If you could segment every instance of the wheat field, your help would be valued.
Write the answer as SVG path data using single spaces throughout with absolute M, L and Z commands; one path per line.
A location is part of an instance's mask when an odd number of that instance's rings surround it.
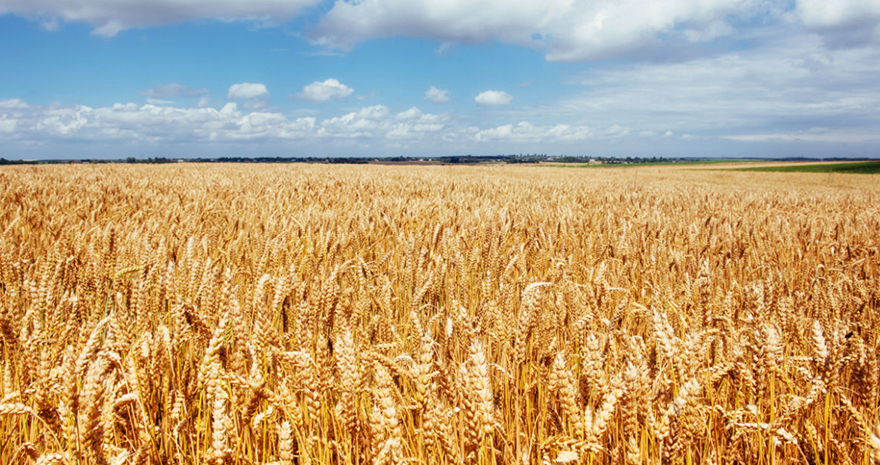
M 748 173 L 675 168 L 572 169 L 545 167 L 430 167 L 186 164 L 166 166 L 28 166 L 0 168 L 0 463 L 77 464 L 791 464 L 871 464 L 880 457 L 877 432 L 880 379 L 880 183 L 876 176 L 784 173 Z

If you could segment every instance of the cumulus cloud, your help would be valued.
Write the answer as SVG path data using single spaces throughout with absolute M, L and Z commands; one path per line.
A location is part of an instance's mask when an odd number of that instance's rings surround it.
M 450 99 L 450 90 L 445 90 L 439 89 L 433 85 L 425 92 L 424 97 L 425 99 L 434 103 L 447 103 Z
M 422 116 L 422 112 L 416 107 L 412 107 L 405 111 L 401 112 L 397 114 L 396 119 L 401 120 L 410 120 L 417 119 Z
M 24 113 L 30 106 L 24 101 L 20 99 L 7 99 L 5 100 L 0 100 L 0 133 L 11 133 L 15 132 L 18 125 L 18 119 L 22 117 Z
M 798 0 L 793 13 L 797 20 L 801 21 L 810 31 L 821 34 L 826 42 L 833 47 L 849 47 L 862 45 L 868 43 L 880 43 L 880 1 L 876 0 Z
M 705 27 L 697 29 L 684 29 L 682 32 L 686 39 L 691 42 L 708 42 L 718 38 L 731 35 L 735 32 L 733 28 L 724 21 L 718 20 L 708 24 Z
M 503 91 L 487 90 L 477 95 L 474 100 L 479 106 L 497 106 L 509 104 L 512 100 L 513 96 Z
M 339 117 L 330 118 L 323 121 L 318 131 L 317 135 L 321 137 L 352 138 L 369 137 L 373 137 L 380 131 L 387 127 L 388 123 L 383 119 L 389 112 L 388 108 L 382 105 L 375 105 L 377 106 L 365 107 L 356 112 L 351 112 Z
M 566 125 L 548 126 L 536 126 L 529 122 L 524 121 L 515 125 L 509 124 L 499 126 L 478 131 L 473 136 L 476 141 L 487 142 L 503 140 L 503 141 L 524 142 L 538 142 L 553 136 L 557 137 L 561 136 L 571 140 L 581 140 L 586 139 L 592 136 L 593 131 L 590 127 L 584 126 L 573 128 Z
M 392 36 L 424 37 L 439 41 L 438 53 L 442 54 L 458 43 L 488 43 L 494 41 L 528 47 L 543 53 L 550 61 L 576 61 L 611 58 L 636 53 L 647 46 L 679 38 L 692 42 L 704 42 L 738 33 L 736 29 L 771 24 L 787 24 L 821 33 L 838 46 L 880 41 L 880 3 L 876 0 L 795 0 L 788 2 L 761 0 L 602 0 L 581 1 L 561 0 L 487 0 L 479 2 L 464 0 L 336 0 L 332 7 L 307 34 L 312 42 L 343 50 L 351 49 L 357 42 Z M 319 0 L 221 0 L 210 2 L 199 0 L 0 0 L 0 14 L 12 13 L 33 19 L 47 30 L 57 30 L 63 21 L 92 25 L 94 34 L 111 37 L 127 29 L 209 19 L 224 21 L 250 21 L 265 25 L 280 25 L 323 2 Z
M 857 132 L 864 135 L 880 133 L 880 82 L 876 78 L 880 73 L 880 50 L 870 47 L 847 49 L 833 49 L 823 46 L 823 38 L 814 35 L 802 34 L 769 40 L 759 49 L 739 50 L 715 57 L 707 57 L 680 63 L 652 63 L 622 64 L 591 70 L 580 79 L 572 82 L 584 85 L 582 92 L 555 103 L 529 110 L 560 120 L 611 121 L 666 136 L 686 134 L 700 137 L 766 133 L 768 128 L 775 128 L 770 132 L 789 133 L 827 125 L 832 131 Z
M 813 132 L 809 131 L 801 131 L 786 133 L 765 133 L 724 136 L 725 139 L 746 142 L 819 142 L 842 143 L 852 143 L 873 142 L 880 141 L 880 134 L 862 133 L 856 133 L 844 130 L 844 131 Z
M 342 139 L 381 137 L 387 139 L 418 139 L 429 133 L 440 131 L 447 120 L 447 115 L 424 114 L 415 107 L 397 114 L 394 119 L 398 121 L 405 121 L 394 123 L 389 117 L 390 110 L 381 104 L 369 107 L 365 107 L 356 112 L 351 112 L 339 117 L 330 118 L 323 121 L 316 133 L 318 137 Z
M 82 141 L 97 142 L 201 143 L 208 142 L 241 141 L 300 140 L 306 141 L 368 139 L 378 140 L 403 139 L 414 139 L 443 130 L 449 116 L 423 113 L 416 108 L 398 113 L 406 116 L 400 119 L 384 105 L 369 106 L 338 116 L 319 120 L 313 116 L 289 117 L 279 112 L 265 111 L 246 111 L 234 102 L 228 102 L 221 108 L 186 108 L 128 103 L 96 108 L 80 105 L 30 105 L 20 100 L 2 100 L 0 104 L 0 142 L 14 140 L 35 143 Z
M 0 132 L 11 133 L 15 131 L 17 124 L 17 120 L 8 117 L 4 114 L 0 114 Z
M 876 27 L 880 16 L 880 2 L 873 0 L 798 0 L 795 9 L 797 15 L 807 27 L 830 28 L 835 28 L 853 26 L 867 26 Z
M 93 34 L 111 37 L 126 29 L 184 22 L 202 19 L 212 19 L 224 21 L 241 20 L 277 23 L 282 23 L 298 15 L 305 9 L 320 3 L 320 0 L 220 0 L 208 2 L 200 0 L 130 0 L 108 1 L 80 0 L 1 0 L 0 5 L 0 14 L 12 13 L 41 20 L 46 29 L 57 28 L 57 19 L 69 22 L 86 23 L 93 27 Z
M 444 129 L 449 118 L 448 114 L 437 114 L 423 113 L 414 107 L 409 110 L 402 112 L 397 115 L 397 119 L 405 121 L 396 124 L 386 132 L 386 137 L 392 139 L 415 139 L 420 138 L 429 133 L 435 133 Z
M 336 0 L 333 7 L 310 33 L 312 42 L 348 51 L 360 41 L 393 36 L 422 37 L 437 40 L 444 50 L 457 43 L 488 43 L 494 41 L 528 47 L 543 53 L 549 61 L 582 61 L 630 56 L 645 58 L 644 49 L 653 48 L 674 56 L 693 43 L 708 42 L 769 25 L 777 29 L 793 27 L 798 33 L 805 29 L 821 35 L 833 47 L 847 47 L 880 42 L 880 0 L 795 0 L 791 3 L 762 0 L 607 0 L 583 1 L 557 0 L 488 0 L 475 3 L 467 0 Z
M 313 134 L 316 120 L 312 117 L 290 119 L 279 113 L 254 111 L 249 113 L 243 113 L 233 101 L 220 109 L 208 108 L 186 108 L 118 103 L 108 107 L 94 108 L 82 105 L 54 105 L 44 106 L 32 105 L 20 113 L 11 138 L 39 143 L 78 140 L 94 142 L 120 141 L 169 142 L 194 142 L 306 138 Z
M 268 91 L 265 85 L 261 83 L 239 83 L 231 85 L 227 94 L 227 100 L 244 100 L 265 97 L 269 95 Z
M 208 90 L 203 88 L 199 89 L 194 89 L 190 86 L 177 83 L 170 83 L 168 84 L 160 84 L 152 88 L 145 91 L 138 92 L 138 94 L 147 99 L 167 99 L 175 97 L 196 98 L 207 94 Z
M 12 99 L 0 100 L 0 109 L 16 110 L 20 109 L 24 109 L 28 107 L 28 104 L 24 101 L 17 98 Z
M 623 137 L 629 134 L 629 129 L 618 125 L 614 125 L 599 129 L 585 125 L 573 126 L 563 124 L 540 126 L 535 125 L 527 121 L 523 121 L 516 124 L 508 124 L 482 130 L 476 131 L 472 138 L 479 142 L 489 142 L 498 141 L 524 143 L 546 142 L 550 143 L 573 142 L 589 139 L 606 139 Z
M 292 96 L 294 98 L 319 103 L 327 102 L 331 99 L 339 100 L 353 93 L 353 89 L 341 83 L 336 79 L 331 78 L 322 82 L 316 81 L 303 87 L 303 91 Z
M 392 36 L 426 37 L 445 43 L 484 43 L 492 41 L 521 45 L 542 51 L 550 61 L 574 61 L 608 57 L 636 50 L 651 41 L 687 28 L 692 38 L 707 38 L 729 33 L 726 21 L 734 17 L 750 18 L 766 11 L 762 0 L 674 0 L 670 1 L 616 0 L 579 1 L 561 0 L 488 0 L 475 3 L 467 0 L 382 0 L 356 1 L 338 0 L 310 34 L 313 42 L 341 49 L 350 49 L 359 41 Z

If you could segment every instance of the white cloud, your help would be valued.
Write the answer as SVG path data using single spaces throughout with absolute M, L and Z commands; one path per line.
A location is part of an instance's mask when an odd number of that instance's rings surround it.
M 147 99 L 167 99 L 173 97 L 180 97 L 193 98 L 202 96 L 208 93 L 208 89 L 194 89 L 190 86 L 177 83 L 171 83 L 167 84 L 160 84 L 150 89 L 137 93 Z
M 17 124 L 17 120 L 10 118 L 7 115 L 3 114 L 0 117 L 0 132 L 11 133 L 15 131 Z
M 410 130 L 412 126 L 405 124 L 398 124 L 393 127 L 388 131 L 386 133 L 386 137 L 393 139 L 405 139 L 409 138 L 413 136 L 413 134 Z
M 449 102 L 450 98 L 450 90 L 442 90 L 432 85 L 424 94 L 425 99 L 434 103 L 445 103 Z
M 878 19 L 880 19 L 880 1 L 874 0 L 798 0 L 795 9 L 797 16 L 809 27 L 828 28 L 846 26 L 877 26 Z
M 364 137 L 373 137 L 381 130 L 387 128 L 388 124 L 382 119 L 390 112 L 386 106 L 379 105 L 363 108 L 357 112 L 351 112 L 343 116 L 330 118 L 323 121 L 317 135 L 321 137 L 355 138 Z
M 826 43 L 834 48 L 847 48 L 880 44 L 880 0 L 798 0 L 792 13 L 788 15 L 788 19 L 794 22 L 799 22 L 810 31 L 821 35 Z
M 487 90 L 477 95 L 474 100 L 478 105 L 485 106 L 494 106 L 507 105 L 512 101 L 513 96 L 503 91 Z
M 422 112 L 418 108 L 414 106 L 407 110 L 397 114 L 396 119 L 401 120 L 411 120 L 416 119 L 422 116 Z
M 21 99 L 13 98 L 15 99 L 0 100 L 0 109 L 23 109 L 28 107 L 27 103 Z
M 316 81 L 309 84 L 304 87 L 302 92 L 296 94 L 292 97 L 299 99 L 319 103 L 327 102 L 331 99 L 339 100 L 353 93 L 353 89 L 341 83 L 336 79 L 331 78 L 322 82 Z
M 220 110 L 212 108 L 184 108 L 169 106 L 126 104 L 118 103 L 108 107 L 93 108 L 81 105 L 62 106 L 58 105 L 40 106 L 31 104 L 21 113 L 11 135 L 13 139 L 44 143 L 52 141 L 79 140 L 94 142 L 119 141 L 176 142 L 192 142 L 305 138 L 313 134 L 316 120 L 312 117 L 289 119 L 279 113 L 253 111 L 245 115 L 234 102 L 229 102 Z
M 536 126 L 529 122 L 524 121 L 515 125 L 511 124 L 502 125 L 476 132 L 473 137 L 476 141 L 485 142 L 489 141 L 526 142 L 559 141 L 576 141 L 596 137 L 596 130 L 587 126 L 579 126 L 573 127 L 563 124 L 552 126 Z
M 694 38 L 716 37 L 729 29 L 725 22 L 730 18 L 740 17 L 749 18 L 765 13 L 768 6 L 761 0 L 606 0 L 584 1 L 558 0 L 487 0 L 479 2 L 464 0 L 391 0 L 351 1 L 337 0 L 333 7 L 321 20 L 310 36 L 313 42 L 347 50 L 360 41 L 392 36 L 426 37 L 445 43 L 484 43 L 492 41 L 521 45 L 542 51 L 550 61 L 575 61 L 610 57 L 638 50 L 646 44 L 684 29 Z
M 169 105 L 174 103 L 175 102 L 171 100 L 167 100 L 152 98 L 146 98 L 147 103 L 154 105 Z
M 494 41 L 528 47 L 543 53 L 550 61 L 575 61 L 610 58 L 642 51 L 646 46 L 680 38 L 695 42 L 704 42 L 735 33 L 734 28 L 758 27 L 769 24 L 792 24 L 855 43 L 880 42 L 880 2 L 876 0 L 795 0 L 791 2 L 776 2 L 769 0 L 545 0 L 487 0 L 476 2 L 465 0 L 337 0 L 309 34 L 313 42 L 339 49 L 351 49 L 357 42 L 392 36 L 423 37 L 439 41 L 438 53 L 443 54 L 459 43 L 488 43 Z M 111 37 L 123 30 L 200 20 L 247 21 L 262 25 L 280 25 L 323 2 L 318 0 L 145 0 L 0 0 L 0 14 L 11 13 L 31 18 L 47 30 L 58 30 L 61 21 L 89 24 L 94 34 Z
M 380 119 L 384 117 L 390 113 L 388 107 L 381 105 L 374 105 L 376 106 L 365 107 L 360 110 L 356 113 L 358 118 L 376 120 Z
M 227 100 L 244 100 L 265 97 L 269 95 L 268 91 L 265 85 L 261 83 L 238 83 L 230 86 L 227 95 Z
M 199 99 L 199 100 L 196 105 L 197 108 L 205 108 L 209 106 L 211 101 L 209 97 L 208 96 L 204 96 Z
M 717 20 L 700 29 L 685 29 L 683 33 L 686 39 L 692 42 L 708 42 L 721 37 L 731 35 L 736 31 L 728 24 L 721 20 Z
M 798 132 L 816 126 L 827 126 L 834 130 L 847 127 L 860 134 L 880 133 L 880 79 L 880 49 L 870 47 L 835 49 L 825 46 L 823 38 L 809 33 L 790 36 L 769 36 L 761 48 L 736 50 L 719 56 L 699 58 L 684 62 L 661 63 L 625 63 L 592 68 L 579 79 L 567 83 L 584 85 L 582 90 L 574 95 L 567 95 L 555 102 L 509 113 L 519 118 L 528 118 L 527 112 L 541 114 L 544 118 L 578 124 L 596 125 L 606 121 L 664 136 L 664 143 L 671 143 L 672 135 L 679 141 L 681 135 L 690 134 L 704 144 L 709 144 L 707 138 L 731 135 Z
M 289 116 L 279 112 L 255 110 L 250 112 L 235 102 L 228 102 L 221 109 L 210 108 L 140 105 L 133 103 L 119 103 L 106 107 L 93 108 L 81 105 L 28 105 L 20 100 L 12 101 L 0 101 L 0 109 L 4 105 L 17 109 L 0 111 L 0 143 L 18 142 L 27 145 L 68 144 L 74 141 L 88 141 L 87 146 L 110 143 L 132 143 L 153 145 L 246 142 L 257 144 L 294 140 L 316 144 L 336 144 L 351 141 L 367 144 L 393 144 L 402 141 L 410 142 L 433 136 L 440 141 L 450 115 L 425 113 L 414 107 L 396 114 L 384 105 L 367 106 L 340 116 L 319 119 L 313 116 Z
M 536 125 L 528 121 L 522 121 L 516 124 L 507 124 L 485 129 L 469 128 L 470 136 L 475 142 L 491 142 L 513 147 L 517 146 L 509 144 L 540 144 L 544 147 L 574 144 L 585 140 L 600 141 L 607 141 L 620 140 L 630 134 L 630 129 L 619 125 L 615 125 L 600 127 L 585 125 L 570 125 L 566 124 L 544 125 Z
M 438 132 L 444 129 L 449 118 L 448 114 L 438 114 L 423 113 L 415 107 L 409 110 L 399 113 L 396 119 L 406 121 L 401 123 L 396 124 L 386 132 L 386 137 L 393 139 L 414 139 L 423 137 L 425 134 Z
M 725 139 L 747 142 L 791 142 L 795 141 L 814 142 L 849 143 L 856 143 L 876 141 L 880 140 L 880 134 L 866 133 L 855 133 L 844 130 L 817 133 L 807 132 L 779 133 L 766 133 L 724 136 Z
M 321 0 L 219 0 L 215 1 L 193 0 L 129 0 L 107 1 L 83 0 L 1 0 L 0 13 L 12 13 L 37 19 L 49 30 L 57 26 L 57 19 L 69 22 L 86 23 L 93 27 L 93 34 L 110 37 L 126 29 L 184 22 L 202 19 L 213 19 L 223 21 L 241 20 L 280 24 L 301 13 L 303 9 L 319 4 Z

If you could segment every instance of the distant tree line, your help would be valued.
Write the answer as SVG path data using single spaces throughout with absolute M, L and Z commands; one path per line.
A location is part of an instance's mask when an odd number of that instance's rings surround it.
M 433 157 L 411 157 L 407 156 L 385 157 L 228 157 L 207 158 L 203 157 L 189 158 L 176 158 L 160 157 L 138 158 L 131 156 L 121 159 L 41 160 L 8 160 L 0 157 L 0 165 L 84 163 L 96 164 L 117 163 L 140 164 L 162 164 L 183 162 L 190 163 L 317 163 L 340 164 L 392 163 L 407 163 L 472 164 L 495 163 L 522 164 L 532 164 L 549 161 L 559 163 L 583 163 L 596 162 L 607 164 L 658 163 L 681 161 L 691 161 L 695 159 L 680 159 L 657 157 L 646 158 L 640 157 L 595 157 L 573 156 L 549 156 L 545 154 L 493 155 L 471 155 L 467 154 Z
M 64 164 L 69 163 L 90 163 L 95 164 L 118 163 L 143 164 L 192 163 L 324 163 L 329 164 L 412 163 L 461 164 L 465 165 L 472 164 L 502 163 L 513 164 L 532 164 L 544 162 L 563 163 L 592 163 L 609 165 L 638 164 L 679 163 L 711 160 L 719 158 L 709 157 L 696 158 L 638 157 L 627 156 L 623 157 L 605 156 L 601 157 L 535 154 L 472 155 L 468 154 L 433 157 L 405 156 L 387 157 L 245 157 L 247 156 L 209 158 L 205 157 L 189 158 L 176 158 L 160 157 L 138 158 L 131 156 L 121 159 L 15 160 L 0 159 L 0 165 Z M 783 161 L 854 161 L 855 159 L 837 157 L 823 158 L 787 157 L 772 160 Z M 764 160 L 766 159 L 742 157 L 738 160 Z
M 134 157 L 128 157 L 125 159 L 125 163 L 138 163 L 155 164 L 172 163 L 176 163 L 178 159 L 174 159 L 163 157 L 152 157 L 144 159 L 138 159 Z
M 32 160 L 8 160 L 4 158 L 0 158 L 0 165 L 10 165 L 33 164 L 37 164 L 37 162 Z

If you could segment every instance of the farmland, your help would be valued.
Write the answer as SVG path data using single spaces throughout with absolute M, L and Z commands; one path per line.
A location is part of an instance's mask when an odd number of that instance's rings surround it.
M 863 161 L 861 162 L 816 163 L 807 163 L 787 164 L 763 167 L 759 167 L 741 168 L 745 171 L 805 172 L 818 173 L 841 173 L 864 174 L 876 174 L 880 173 L 880 161 Z
M 0 168 L 0 463 L 83 464 L 575 464 L 870 463 L 880 452 L 876 431 L 880 390 L 880 183 L 872 176 L 694 170 L 663 166 L 595 170 L 532 166 L 173 165 L 13 166 Z

